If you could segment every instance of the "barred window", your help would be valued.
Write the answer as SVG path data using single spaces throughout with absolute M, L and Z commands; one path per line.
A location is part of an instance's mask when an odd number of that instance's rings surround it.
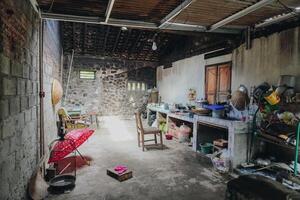
M 95 71 L 80 71 L 80 79 L 84 79 L 93 80 L 96 78 L 96 74 Z

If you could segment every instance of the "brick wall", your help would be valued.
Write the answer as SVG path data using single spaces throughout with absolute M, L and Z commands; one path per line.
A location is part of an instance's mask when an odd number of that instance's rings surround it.
M 39 102 L 38 91 L 39 81 L 38 76 L 39 72 L 38 63 L 38 32 L 39 20 L 37 14 L 35 14 L 28 0 L 1 0 L 0 3 L 0 200 L 13 199 L 25 199 L 26 189 L 28 181 L 36 167 L 39 159 Z M 55 108 L 53 108 L 50 100 L 51 94 L 50 90 L 53 77 L 60 79 L 60 45 L 58 24 L 54 22 L 45 22 L 44 63 L 45 68 L 44 77 L 44 85 L 46 94 L 45 101 L 45 130 L 46 147 L 50 140 L 56 136 L 55 115 Z
M 20 199 L 24 198 L 27 183 L 38 161 L 38 92 L 38 23 L 37 16 L 34 14 L 28 1 L 23 1 L 1 0 L 0 5 L 0 65 L 0 160 L 0 199 Z
M 145 91 L 127 91 L 127 85 L 128 81 L 134 81 L 145 82 L 150 89 L 155 85 L 156 75 L 156 71 L 153 67 L 155 64 L 148 62 L 124 61 L 105 59 L 97 59 L 91 58 L 75 57 L 74 59 L 72 71 L 70 78 L 68 94 L 64 103 L 64 105 L 68 110 L 79 106 L 83 112 L 96 111 L 103 115 L 132 115 L 135 109 L 141 106 L 143 99 L 147 92 Z M 79 79 L 79 74 L 80 70 L 96 71 L 96 80 L 87 80 Z M 64 76 L 64 88 L 66 88 L 66 83 L 68 72 L 68 59 L 65 63 Z

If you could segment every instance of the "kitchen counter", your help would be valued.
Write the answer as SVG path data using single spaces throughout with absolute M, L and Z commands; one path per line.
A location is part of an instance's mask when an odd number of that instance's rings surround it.
M 247 149 L 247 135 L 249 131 L 248 123 L 242 121 L 227 119 L 214 118 L 209 116 L 202 116 L 196 115 L 192 118 L 185 114 L 181 114 L 171 113 L 170 110 L 166 110 L 156 106 L 149 105 L 147 108 L 147 114 L 151 111 L 157 113 L 157 118 L 159 115 L 159 113 L 163 113 L 167 118 L 174 118 L 186 122 L 192 123 L 193 127 L 193 150 L 198 152 L 201 142 L 198 138 L 199 134 L 203 134 L 199 125 L 225 129 L 228 130 L 228 150 L 231 163 L 231 167 L 235 167 L 240 164 L 246 161 Z

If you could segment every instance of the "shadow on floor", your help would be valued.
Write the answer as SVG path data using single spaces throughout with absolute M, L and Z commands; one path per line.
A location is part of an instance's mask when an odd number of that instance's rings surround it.
M 87 156 L 83 156 L 84 159 L 83 159 L 79 156 L 70 156 L 68 157 L 67 157 L 57 163 L 57 174 L 66 174 L 74 172 L 75 168 L 77 170 L 90 165 L 91 161 L 93 160 L 91 157 Z

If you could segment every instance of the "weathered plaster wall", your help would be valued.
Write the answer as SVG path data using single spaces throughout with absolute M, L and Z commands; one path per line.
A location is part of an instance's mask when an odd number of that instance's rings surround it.
M 0 178 L 0 199 L 25 199 L 27 186 L 29 179 L 36 168 L 39 160 L 39 97 L 38 93 L 39 81 L 39 66 L 38 37 L 39 19 L 37 14 L 35 14 L 28 0 L 20 1 L 8 0 L 0 1 Z M 50 140 L 56 137 L 55 110 L 52 106 L 51 99 L 51 86 L 53 77 L 59 78 L 60 47 L 59 32 L 59 26 L 57 22 L 48 22 L 45 23 L 44 47 L 44 86 L 46 95 L 44 104 L 45 108 L 44 112 L 45 118 L 45 146 L 47 146 Z
M 158 67 L 157 72 L 157 84 L 159 91 L 161 97 L 163 102 L 172 103 L 189 103 L 187 96 L 189 88 L 195 89 L 197 93 L 197 98 L 203 98 L 205 94 L 205 65 L 209 65 L 218 63 L 227 62 L 231 61 L 231 54 L 205 60 L 203 54 L 196 56 L 177 61 L 173 63 L 171 68 L 163 69 L 163 66 Z
M 268 37 L 259 38 L 252 41 L 252 47 L 250 50 L 246 50 L 245 45 L 242 45 L 233 52 L 233 72 L 232 85 L 237 87 L 238 85 L 243 84 L 249 87 L 255 85 L 256 86 L 265 81 L 269 82 L 271 84 L 277 85 L 280 75 L 288 74 L 298 76 L 297 81 L 297 90 L 300 91 L 300 27 L 292 29 L 286 30 L 282 32 L 273 34 Z
M 127 91 L 127 85 L 128 81 L 142 81 L 148 84 L 149 89 L 155 85 L 155 69 L 152 68 L 153 64 L 154 63 L 140 62 L 96 59 L 90 58 L 75 57 L 74 60 L 69 83 L 67 96 L 64 105 L 68 110 L 79 106 L 83 112 L 88 112 L 95 111 L 103 115 L 132 115 L 135 109 L 141 106 L 142 102 L 142 98 L 146 93 L 146 91 Z M 78 78 L 80 70 L 88 70 L 96 72 L 96 80 L 86 80 Z M 68 61 L 65 62 L 64 84 L 64 88 L 66 88 L 67 77 L 69 69 L 68 68 Z
M 172 68 L 163 69 L 163 65 L 157 69 L 157 84 L 159 91 L 161 97 L 163 102 L 174 103 L 188 103 L 187 93 L 190 88 L 197 90 L 197 97 L 203 96 L 204 92 L 203 84 L 204 82 L 204 69 L 205 61 L 203 55 L 199 55 L 193 57 L 174 62 Z
M 265 81 L 269 82 L 270 84 L 277 85 L 280 75 L 288 74 L 297 76 L 296 90 L 300 91 L 300 27 L 273 34 L 268 37 L 259 38 L 252 41 L 252 47 L 250 50 L 246 50 L 244 44 L 233 51 L 233 54 L 212 58 L 205 60 L 203 55 L 196 56 L 174 62 L 172 68 L 163 69 L 163 66 L 159 67 L 157 71 L 157 83 L 162 100 L 169 103 L 188 103 L 187 92 L 189 88 L 194 88 L 197 92 L 197 97 L 200 98 L 204 96 L 205 76 L 205 65 L 209 65 L 219 63 L 232 61 L 232 91 L 236 90 L 240 84 L 245 84 L 250 90 L 250 87 L 256 85 L 256 86 Z

